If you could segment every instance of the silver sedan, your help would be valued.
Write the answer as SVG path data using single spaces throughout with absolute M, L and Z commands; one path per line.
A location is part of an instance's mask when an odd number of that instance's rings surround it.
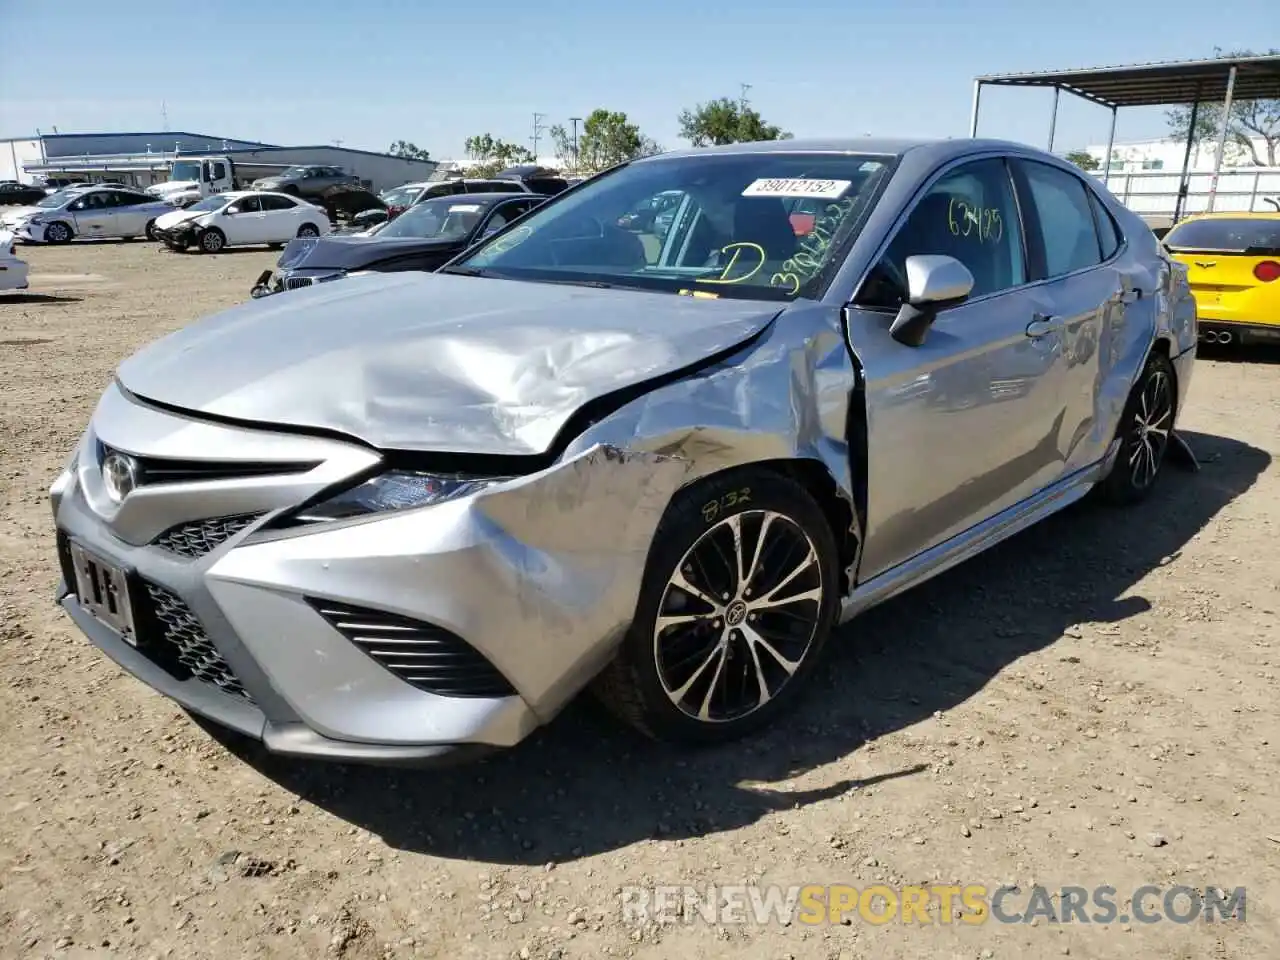
M 171 205 L 143 192 L 124 188 L 97 188 L 93 189 L 73 189 L 56 193 L 39 202 L 15 223 L 17 235 L 26 242 L 67 243 L 74 239 L 153 237 L 155 219 L 174 210 Z
M 193 711 L 255 737 L 276 753 L 380 762 L 422 762 L 515 745 L 587 687 L 646 734 L 684 742 L 727 741 L 772 721 L 803 696 L 834 626 L 1086 496 L 1127 505 L 1152 495 L 1170 449 L 1195 360 L 1196 313 L 1183 268 L 1169 259 L 1144 223 L 1071 165 L 1028 147 L 997 141 L 858 141 L 760 143 L 669 154 L 628 163 L 533 211 L 436 271 L 360 275 L 237 307 L 154 343 L 123 363 L 51 493 L 63 576 L 57 599 L 82 631 L 121 666 Z M 660 197 L 672 213 L 661 231 L 625 215 Z

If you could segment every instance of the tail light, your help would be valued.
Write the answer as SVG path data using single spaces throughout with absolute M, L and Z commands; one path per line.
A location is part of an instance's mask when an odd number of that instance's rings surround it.
M 1268 260 L 1259 263 L 1254 267 L 1253 272 L 1256 279 L 1264 283 L 1268 283 L 1280 279 L 1280 262 Z

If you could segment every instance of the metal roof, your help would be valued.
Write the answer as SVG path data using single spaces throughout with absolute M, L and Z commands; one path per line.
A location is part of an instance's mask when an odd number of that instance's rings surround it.
M 1225 100 L 1229 71 L 1233 65 L 1238 68 L 1233 93 L 1234 101 L 1280 99 L 1280 54 L 1233 59 L 1226 58 L 1192 61 L 1172 61 L 1074 70 L 981 76 L 975 79 L 982 85 L 1056 87 L 1108 107 L 1157 106 L 1191 103 L 1197 99 L 1206 102 Z

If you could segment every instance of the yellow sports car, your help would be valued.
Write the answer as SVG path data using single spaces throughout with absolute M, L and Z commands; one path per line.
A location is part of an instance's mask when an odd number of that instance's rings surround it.
M 1172 256 L 1188 267 L 1188 279 L 1197 304 L 1201 339 L 1208 343 L 1280 342 L 1280 213 L 1210 213 L 1192 217 L 1176 225 L 1162 240 Z

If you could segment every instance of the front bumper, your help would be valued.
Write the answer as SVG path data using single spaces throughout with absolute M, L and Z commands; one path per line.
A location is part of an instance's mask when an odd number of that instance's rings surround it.
M 157 240 L 171 246 L 189 246 L 195 244 L 199 238 L 199 229 L 194 222 L 187 220 L 165 229 L 155 228 L 153 232 Z
M 51 490 L 63 576 L 58 600 L 82 632 L 126 670 L 193 712 L 262 741 L 273 752 L 357 762 L 436 762 L 513 745 L 556 714 L 607 662 L 633 613 L 650 541 L 666 502 L 685 477 L 683 462 L 597 448 L 541 473 L 498 485 L 467 498 L 357 521 L 272 532 L 263 529 L 283 510 L 365 473 L 379 458 L 366 448 L 333 440 L 248 430 L 183 418 L 137 403 L 113 386 L 106 392 L 79 449 L 76 465 Z M 340 629 L 315 598 L 380 617 L 410 619 L 452 636 L 467 649 L 508 684 L 505 692 L 463 696 L 423 689 Z M 69 547 L 71 542 L 126 574 L 137 626 L 135 646 L 92 616 L 65 584 L 77 582 Z M 115 507 L 106 496 L 101 473 L 102 445 L 136 455 L 198 465 L 219 454 L 217 479 L 144 483 Z M 220 529 L 197 555 L 177 555 L 174 529 Z M 249 518 L 228 533 L 221 519 Z
M 24 242 L 29 243 L 39 243 L 44 242 L 44 224 L 33 224 L 29 222 L 23 222 L 14 229 L 15 236 Z

